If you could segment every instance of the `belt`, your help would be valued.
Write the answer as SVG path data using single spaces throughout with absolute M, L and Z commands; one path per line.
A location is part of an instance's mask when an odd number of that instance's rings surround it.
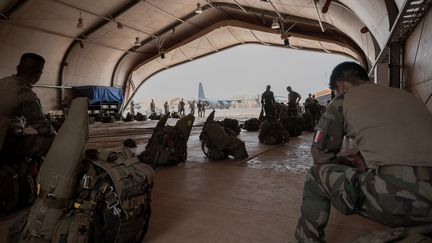
M 432 167 L 414 166 L 388 165 L 390 166 L 380 166 L 377 170 L 379 175 L 387 175 L 396 177 L 408 182 L 414 183 L 418 180 L 428 181 L 432 181 Z

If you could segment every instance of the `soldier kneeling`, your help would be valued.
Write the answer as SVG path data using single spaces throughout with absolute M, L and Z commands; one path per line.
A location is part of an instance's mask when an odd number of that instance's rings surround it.
M 346 215 L 357 213 L 370 219 L 392 227 L 408 227 L 432 223 L 432 154 L 430 138 L 424 134 L 432 134 L 432 115 L 418 99 L 402 90 L 377 85 L 369 81 L 368 74 L 363 67 L 353 62 L 344 62 L 335 67 L 330 78 L 330 87 L 337 95 L 328 106 L 326 112 L 320 120 L 315 133 L 311 151 L 315 164 L 308 172 L 305 184 L 300 218 L 297 226 L 296 237 L 299 242 L 325 242 L 324 230 L 329 218 L 331 205 Z M 345 157 L 337 156 L 341 148 L 344 136 L 350 137 L 360 153 Z M 408 242 L 420 242 L 415 239 Z

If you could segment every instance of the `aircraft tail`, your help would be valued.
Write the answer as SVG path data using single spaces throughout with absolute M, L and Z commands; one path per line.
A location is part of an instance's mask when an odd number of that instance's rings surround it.
M 204 92 L 203 87 L 201 82 L 199 82 L 198 97 L 199 100 L 206 99 Z

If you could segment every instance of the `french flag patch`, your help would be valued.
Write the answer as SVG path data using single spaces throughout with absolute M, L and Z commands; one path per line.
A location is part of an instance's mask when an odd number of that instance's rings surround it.
M 321 129 L 317 129 L 316 133 L 315 134 L 313 142 L 316 143 L 320 143 L 322 139 L 324 134 L 322 130 Z

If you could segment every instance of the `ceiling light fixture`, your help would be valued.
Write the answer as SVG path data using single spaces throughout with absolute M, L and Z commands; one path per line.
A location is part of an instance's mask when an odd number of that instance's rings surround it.
M 204 11 L 203 10 L 200 3 L 197 3 L 197 9 L 195 11 L 196 14 L 200 14 Z
M 285 31 L 283 33 L 282 31 L 281 38 L 283 41 L 284 46 L 290 46 L 289 37 L 290 37 L 289 32 Z
M 273 19 L 273 21 L 271 27 L 273 29 L 279 29 L 280 27 L 279 21 L 277 19 Z
M 77 29 L 84 29 L 85 27 L 83 20 L 82 16 L 81 18 L 81 13 L 80 11 L 80 16 L 78 20 L 78 22 L 76 26 Z
M 139 46 L 141 46 L 141 41 L 140 43 L 139 37 L 136 37 L 136 39 L 134 45 L 138 47 Z
M 124 26 L 123 25 L 121 22 L 117 22 L 117 28 L 119 29 L 123 29 Z

